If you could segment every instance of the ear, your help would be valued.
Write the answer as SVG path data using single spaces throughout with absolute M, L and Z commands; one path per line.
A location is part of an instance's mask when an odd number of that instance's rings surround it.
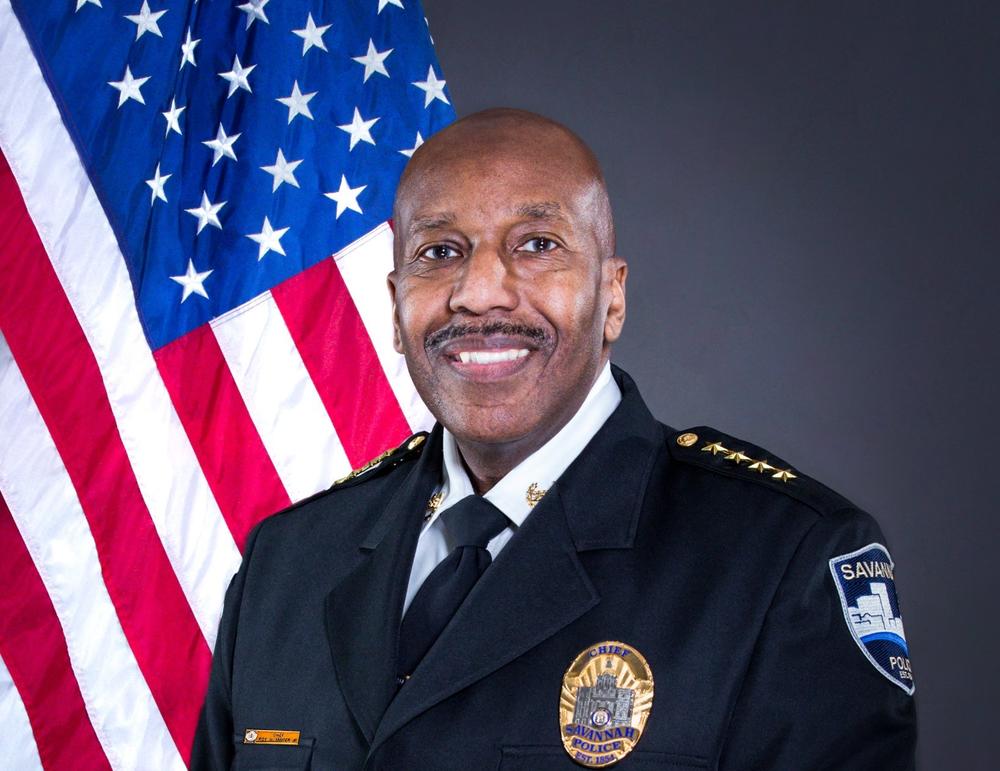
M 403 354 L 400 331 L 398 309 L 396 297 L 397 289 L 396 284 L 397 278 L 395 269 L 387 275 L 387 286 L 390 296 L 392 308 L 393 340 L 393 347 L 397 353 Z
M 626 281 L 628 273 L 628 267 L 626 261 L 621 256 L 614 256 L 607 259 L 603 266 L 604 274 L 603 278 L 610 295 L 604 329 L 604 345 L 609 345 L 615 342 L 620 336 L 626 318 Z

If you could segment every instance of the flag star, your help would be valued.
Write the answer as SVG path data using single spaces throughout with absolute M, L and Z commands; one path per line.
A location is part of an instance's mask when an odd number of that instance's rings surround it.
M 356 62 L 365 66 L 363 82 L 367 82 L 370 76 L 376 72 L 388 77 L 390 76 L 384 64 L 385 59 L 392 53 L 394 49 L 389 49 L 383 52 L 377 51 L 372 40 L 370 38 L 366 55 L 351 58 Z
M 429 106 L 434 99 L 438 99 L 446 104 L 451 104 L 444 93 L 445 80 L 438 80 L 433 70 L 433 65 L 430 65 L 428 71 L 427 80 L 414 82 L 411 84 L 425 92 L 425 108 Z
M 160 164 L 158 163 L 152 179 L 145 180 L 146 184 L 152 189 L 150 205 L 152 206 L 157 198 L 167 203 L 167 198 L 165 194 L 164 187 L 165 183 L 173 174 L 160 175 Z
M 356 106 L 351 124 L 338 125 L 337 127 L 350 135 L 349 151 L 352 151 L 359 141 L 363 141 L 373 145 L 376 144 L 371 135 L 370 128 L 381 118 L 377 117 L 369 120 L 363 120 Z
M 137 25 L 136 36 L 136 41 L 143 36 L 146 32 L 150 32 L 162 38 L 162 34 L 158 26 L 158 21 L 168 10 L 164 10 L 155 12 L 151 12 L 147 0 L 143 0 L 143 3 L 139 13 L 131 15 L 125 15 L 125 18 Z
M 294 175 L 294 171 L 302 162 L 302 160 L 286 161 L 281 149 L 279 147 L 274 165 L 259 167 L 273 176 L 273 181 L 272 192 L 275 192 L 283 183 L 287 183 L 298 188 L 299 184 Z
M 423 139 L 419 131 L 416 134 L 415 142 L 413 147 L 408 149 L 402 149 L 398 151 L 402 154 L 407 157 L 412 157 L 413 153 L 423 144 Z
M 274 229 L 269 221 L 268 217 L 265 216 L 263 223 L 261 232 L 256 234 L 248 234 L 245 236 L 259 244 L 258 262 L 270 251 L 275 251 L 283 256 L 287 256 L 280 242 L 280 240 L 289 229 L 289 227 Z
M 216 165 L 223 156 L 236 160 L 238 160 L 232 146 L 242 133 L 227 136 L 223 127 L 220 122 L 218 129 L 216 138 L 201 142 L 214 151 L 213 161 L 212 166 Z
M 98 7 L 102 7 L 101 0 L 77 0 L 75 12 L 78 12 L 85 5 L 89 3 L 93 4 Z
M 269 0 L 248 0 L 248 2 L 238 6 L 239 10 L 247 14 L 246 26 L 248 30 L 255 20 L 260 20 L 264 23 L 269 24 L 264 8 L 268 4 Z
M 182 43 L 181 50 L 182 56 L 179 69 L 183 69 L 184 64 L 189 63 L 193 66 L 197 66 L 194 53 L 196 47 L 201 41 L 201 39 L 192 39 L 190 26 L 186 33 L 186 41 Z
M 244 68 L 239 59 L 238 54 L 234 58 L 233 69 L 227 72 L 220 73 L 218 75 L 229 82 L 229 90 L 227 95 L 227 99 L 233 95 L 239 89 L 243 89 L 251 93 L 253 92 L 248 82 L 248 76 L 254 70 L 257 65 L 252 65 Z
M 211 203 L 207 197 L 204 191 L 200 207 L 188 209 L 184 210 L 198 219 L 197 233 L 200 233 L 206 224 L 210 224 L 217 228 L 221 229 L 222 226 L 218 217 L 218 213 L 227 202 Z
M 187 269 L 185 274 L 176 276 L 170 276 L 171 280 L 175 281 L 183 287 L 181 302 L 182 304 L 192 294 L 197 294 L 207 299 L 209 297 L 203 285 L 205 280 L 215 271 L 211 269 L 201 272 L 197 272 L 193 264 L 193 260 L 189 259 Z
M 377 15 L 380 14 L 385 7 L 390 4 L 398 7 L 402 9 L 404 8 L 402 0 L 379 0 Z
M 324 195 L 337 203 L 336 216 L 337 220 L 345 210 L 349 209 L 363 215 L 362 209 L 358 203 L 357 199 L 360 193 L 364 191 L 367 186 L 363 185 L 356 188 L 351 188 L 348 183 L 345 176 L 342 174 L 339 191 L 326 193 Z
M 118 105 L 119 109 L 128 99 L 133 99 L 144 105 L 144 99 L 141 93 L 140 89 L 151 77 L 147 77 L 133 78 L 130 69 L 127 65 L 122 81 L 112 82 L 107 83 L 120 92 Z
M 328 51 L 322 37 L 332 24 L 317 26 L 314 22 L 310 11 L 307 17 L 306 25 L 303 29 L 292 30 L 293 33 L 303 39 L 303 44 L 302 55 L 304 56 L 312 47 L 316 47 L 324 51 Z
M 171 129 L 180 135 L 183 135 L 179 125 L 179 116 L 186 108 L 186 106 L 176 106 L 175 102 L 175 98 L 172 98 L 171 106 L 169 110 L 161 113 L 166 120 L 167 123 L 165 136 L 169 136 Z
M 296 79 L 293 84 L 292 93 L 287 97 L 280 97 L 275 100 L 285 105 L 288 109 L 288 123 L 290 124 L 296 115 L 302 115 L 311 120 L 313 116 L 308 106 L 309 101 L 319 92 L 312 92 L 304 95 L 300 90 Z

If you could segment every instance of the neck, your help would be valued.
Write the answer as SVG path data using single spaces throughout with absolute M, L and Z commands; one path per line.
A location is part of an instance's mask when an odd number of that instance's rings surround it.
M 552 416 L 549 422 L 524 436 L 513 440 L 501 442 L 485 442 L 454 434 L 464 467 L 476 493 L 480 495 L 485 494 L 513 469 L 552 439 L 578 412 L 589 393 L 589 389 L 575 399 L 565 403 L 567 408 Z

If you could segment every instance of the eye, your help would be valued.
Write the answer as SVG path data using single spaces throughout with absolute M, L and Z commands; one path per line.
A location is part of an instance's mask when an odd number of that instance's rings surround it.
M 454 248 L 445 244 L 437 244 L 428 247 L 419 253 L 418 257 L 435 261 L 453 259 L 459 257 L 460 253 Z
M 551 251 L 560 245 L 555 240 L 542 236 L 529 239 L 520 248 L 525 251 L 535 253 L 542 253 Z

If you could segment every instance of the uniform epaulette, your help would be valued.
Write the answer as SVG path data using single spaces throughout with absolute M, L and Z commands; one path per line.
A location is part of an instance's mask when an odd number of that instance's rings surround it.
M 699 426 L 671 434 L 669 444 L 672 457 L 680 461 L 693 464 L 729 476 L 746 479 L 782 492 L 807 504 L 823 513 L 851 506 L 850 502 L 832 490 L 797 470 L 777 456 L 760 447 L 705 426 Z
M 335 482 L 330 489 L 337 489 L 353 485 L 377 475 L 373 472 L 383 473 L 397 466 L 404 461 L 418 454 L 422 449 L 428 436 L 428 432 L 420 432 L 408 438 L 398 446 L 382 453 Z

